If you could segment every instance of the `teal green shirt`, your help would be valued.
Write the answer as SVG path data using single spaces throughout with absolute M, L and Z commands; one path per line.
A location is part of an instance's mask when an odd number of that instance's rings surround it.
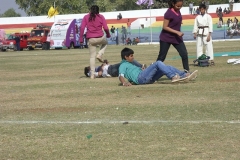
M 138 82 L 138 78 L 139 74 L 143 71 L 142 70 L 141 68 L 134 65 L 126 60 L 122 60 L 119 68 L 119 77 L 120 75 L 125 77 L 129 82 L 134 82 L 135 84 L 139 84 Z

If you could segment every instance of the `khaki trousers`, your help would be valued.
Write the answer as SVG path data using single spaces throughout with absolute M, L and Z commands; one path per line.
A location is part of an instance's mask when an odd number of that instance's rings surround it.
M 108 43 L 106 38 L 104 35 L 103 37 L 97 38 L 90 38 L 88 41 L 88 45 L 90 56 L 90 65 L 91 73 L 95 73 L 95 62 L 97 51 L 97 45 L 101 45 L 100 49 L 98 53 L 99 56 L 102 56 L 104 53 Z
M 197 37 L 197 41 L 196 45 L 197 49 L 197 58 L 203 54 L 203 48 L 205 48 L 205 54 L 208 56 L 210 56 L 210 60 L 214 60 L 213 47 L 212 37 L 209 42 L 205 41 L 207 40 L 207 36 L 198 35 Z

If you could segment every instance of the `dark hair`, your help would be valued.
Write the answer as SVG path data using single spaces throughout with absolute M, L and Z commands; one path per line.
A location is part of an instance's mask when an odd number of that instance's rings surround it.
M 202 9 L 206 9 L 206 5 L 204 4 L 200 4 L 199 7 L 199 9 L 204 8 Z
M 183 2 L 183 0 L 169 0 L 168 2 L 169 8 L 173 8 L 176 3 L 179 2 Z
M 94 21 L 97 14 L 99 14 L 99 7 L 97 5 L 93 5 L 90 9 L 90 14 L 89 21 Z
M 108 64 L 109 63 L 107 59 L 106 59 L 102 62 Z
M 85 77 L 89 77 L 88 72 L 89 74 L 90 68 L 89 66 L 84 68 L 84 74 L 87 76 Z
M 124 59 L 125 59 L 125 56 L 128 57 L 132 54 L 134 54 L 134 51 L 132 49 L 125 47 L 121 52 L 121 58 Z

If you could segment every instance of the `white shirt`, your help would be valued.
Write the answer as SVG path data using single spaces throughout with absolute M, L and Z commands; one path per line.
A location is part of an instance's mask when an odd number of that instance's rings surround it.
M 204 15 L 197 15 L 197 17 L 195 19 L 193 31 L 192 33 L 196 33 L 200 34 L 207 35 L 210 33 L 208 32 L 213 32 L 213 29 L 212 18 L 209 14 L 205 13 Z M 200 29 L 199 27 L 203 26 L 201 27 L 206 26 L 208 26 L 208 28 Z
M 102 75 L 103 77 L 107 77 L 108 75 L 108 67 L 111 65 L 107 64 L 103 66 L 103 70 Z
M 193 8 L 193 3 L 190 3 L 189 6 L 189 8 Z
M 46 41 L 49 42 L 50 42 L 51 38 L 49 33 L 49 35 L 47 37 Z

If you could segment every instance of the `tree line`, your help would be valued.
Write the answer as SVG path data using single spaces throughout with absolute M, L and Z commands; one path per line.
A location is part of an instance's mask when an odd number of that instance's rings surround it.
M 0 17 L 21 17 L 21 16 L 18 12 L 17 14 L 13 8 L 11 8 L 9 9 L 2 14 L 0 14 Z
M 98 5 L 100 9 L 100 12 L 122 11 L 133 10 L 138 10 L 150 8 L 146 5 L 142 5 L 140 6 L 136 4 L 136 0 L 15 0 L 16 4 L 18 4 L 20 9 L 24 10 L 26 12 L 27 16 L 34 16 L 47 15 L 48 11 L 51 6 L 56 7 L 60 14 L 72 14 L 87 13 L 92 5 Z M 150 7 L 153 9 L 163 8 L 167 8 L 168 6 L 168 0 L 153 0 L 154 4 Z M 11 8 L 4 13 L 0 15 L 0 17 L 18 17 L 22 16 L 20 14 L 15 12 L 15 10 Z M 194 2 L 194 6 L 200 4 L 202 0 L 185 0 L 184 2 L 184 6 L 188 6 L 190 2 Z M 224 4 L 228 3 L 228 0 L 209 0 L 210 4 Z M 235 2 L 239 2 L 239 0 L 235 0 Z

